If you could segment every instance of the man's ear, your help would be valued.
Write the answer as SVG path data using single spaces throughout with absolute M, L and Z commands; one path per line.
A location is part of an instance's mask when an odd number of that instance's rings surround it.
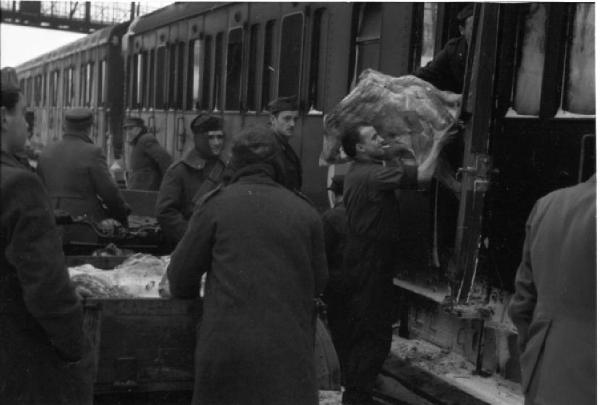
M 356 143 L 355 148 L 357 152 L 363 152 L 365 151 L 365 147 L 362 143 L 358 142 L 360 143 Z

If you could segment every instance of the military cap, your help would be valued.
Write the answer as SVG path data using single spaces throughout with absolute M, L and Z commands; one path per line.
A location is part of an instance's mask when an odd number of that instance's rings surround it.
M 460 22 L 458 23 L 464 23 L 464 22 L 468 17 L 473 16 L 474 11 L 473 6 L 474 5 L 470 4 L 461 9 L 461 10 L 457 15 L 456 19 Z
M 143 119 L 138 117 L 130 117 L 126 118 L 124 123 L 123 126 L 124 128 L 131 127 L 139 127 L 143 128 L 145 127 L 145 123 Z
M 87 130 L 91 126 L 93 122 L 93 115 L 91 110 L 84 108 L 76 108 L 69 110 L 65 113 L 64 130 L 66 133 L 75 132 L 79 132 Z
M 199 115 L 192 121 L 190 126 L 193 133 L 203 133 L 207 132 L 212 131 L 222 130 L 222 119 L 218 117 L 209 115 L 204 115 Z
M 19 93 L 20 89 L 16 72 L 14 68 L 10 67 L 6 67 L 1 69 L 0 88 L 2 93 Z
M 339 195 L 343 194 L 344 188 L 344 175 L 335 175 L 332 179 L 331 183 L 328 189 Z
M 268 104 L 268 110 L 271 114 L 275 114 L 282 111 L 294 111 L 298 110 L 298 105 L 296 96 L 292 96 L 288 97 L 280 97 L 273 100 Z

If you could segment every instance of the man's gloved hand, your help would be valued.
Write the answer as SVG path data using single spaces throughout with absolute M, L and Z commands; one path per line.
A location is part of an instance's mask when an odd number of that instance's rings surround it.
M 93 297 L 93 293 L 88 289 L 82 286 L 79 285 L 75 287 L 75 293 L 79 299 L 79 300 L 83 301 L 85 298 L 89 298 Z
M 171 292 L 170 291 L 169 284 L 166 272 L 162 278 L 159 284 L 158 290 L 160 297 L 165 298 L 172 298 Z

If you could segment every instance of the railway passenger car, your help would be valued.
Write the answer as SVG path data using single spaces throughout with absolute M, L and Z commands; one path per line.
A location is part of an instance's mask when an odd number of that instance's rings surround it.
M 74 107 L 87 107 L 94 111 L 94 125 L 92 129 L 93 141 L 107 150 L 111 144 L 120 147 L 121 126 L 124 112 L 123 107 L 124 66 L 121 49 L 121 40 L 130 23 L 123 23 L 99 30 L 78 40 L 19 65 L 17 71 L 28 108 L 34 113 L 34 119 L 32 143 L 37 150 L 48 143 L 60 139 L 62 135 L 62 125 L 65 111 Z

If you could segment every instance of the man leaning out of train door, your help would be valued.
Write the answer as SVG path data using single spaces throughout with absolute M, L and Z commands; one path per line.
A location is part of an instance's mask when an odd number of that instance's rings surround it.
M 198 115 L 191 123 L 194 145 L 181 159 L 170 166 L 165 175 L 159 190 L 156 208 L 157 219 L 169 244 L 174 247 L 183 236 L 197 200 L 221 183 L 225 171 L 226 165 L 221 156 L 225 140 L 222 119 L 216 116 L 204 115 Z
M 105 155 L 101 147 L 95 145 L 90 137 L 90 132 L 93 122 L 92 110 L 82 108 L 74 108 L 65 113 L 63 138 L 58 142 L 48 145 L 40 156 L 37 169 L 50 195 L 54 208 L 63 210 L 75 217 L 80 216 L 86 216 L 90 221 L 99 222 L 109 218 L 118 221 L 127 227 L 130 210 L 108 169 Z M 65 228 L 65 240 L 75 240 L 85 236 L 80 230 Z
M 300 159 L 290 144 L 290 140 L 294 136 L 296 124 L 299 117 L 298 105 L 295 96 L 290 97 L 281 97 L 271 101 L 268 105 L 268 109 L 270 113 L 270 125 L 275 132 L 280 151 L 278 155 L 284 169 L 284 180 L 283 185 L 289 189 L 300 191 L 302 184 L 302 169 Z
M 462 9 L 456 17 L 458 21 L 460 36 L 449 40 L 441 51 L 436 54 L 433 59 L 426 66 L 422 67 L 415 72 L 416 76 L 432 84 L 439 89 L 456 93 L 462 93 L 467 55 L 470 41 L 471 41 L 473 24 L 473 5 L 470 4 Z
M 324 249 L 322 224 L 317 212 L 309 202 L 281 185 L 282 169 L 277 158 L 278 148 L 271 129 L 262 126 L 245 129 L 234 138 L 230 168 L 232 173 L 229 184 L 205 195 L 198 204 L 185 234 L 172 255 L 167 274 L 173 298 L 198 298 L 202 274 L 207 274 L 202 320 L 197 330 L 193 405 L 318 405 L 314 352 L 316 317 L 313 299 L 323 290 L 327 276 L 327 264 Z
M 132 147 L 129 164 L 131 173 L 128 179 L 128 189 L 155 191 L 159 189 L 163 176 L 172 162 L 172 158 L 168 152 L 159 144 L 157 139 L 153 135 L 149 133 L 143 119 L 135 117 L 131 117 L 126 119 L 123 127 L 127 136 L 127 140 Z
M 27 134 L 24 112 L 24 101 L 14 69 L 6 68 L 1 71 L 0 93 L 1 105 L 0 202 L 1 206 L 0 227 L 0 403 L 28 405 L 33 404 L 76 405 L 93 404 L 93 378 L 92 351 L 83 331 L 83 317 L 82 308 L 68 274 L 49 198 L 39 178 L 14 157 L 23 152 Z
M 346 207 L 348 226 L 348 238 L 344 253 L 343 266 L 347 286 L 345 302 L 349 303 L 345 314 L 348 318 L 346 324 L 348 329 L 344 335 L 346 340 L 346 354 L 342 361 L 346 391 L 343 395 L 343 403 L 349 405 L 370 404 L 376 378 L 388 354 L 392 338 L 393 309 L 393 254 L 396 250 L 402 230 L 400 224 L 400 211 L 394 190 L 416 187 L 420 183 L 429 182 L 435 170 L 438 155 L 443 144 L 435 139 L 430 153 L 419 167 L 410 165 L 387 166 L 382 163 L 386 155 L 384 141 L 375 128 L 368 123 L 361 123 L 346 131 L 342 138 L 342 146 L 345 152 L 353 161 L 344 181 L 344 202 Z

